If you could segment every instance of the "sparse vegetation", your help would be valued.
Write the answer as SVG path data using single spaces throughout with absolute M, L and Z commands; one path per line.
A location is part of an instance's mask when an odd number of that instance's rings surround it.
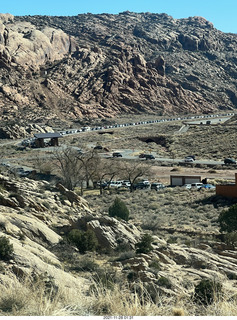
M 152 249 L 152 245 L 153 239 L 151 235 L 146 233 L 142 236 L 141 241 L 136 244 L 136 253 L 149 253 Z
M 221 296 L 222 289 L 222 285 L 218 282 L 208 279 L 204 279 L 199 282 L 199 283 L 195 288 L 194 296 L 194 300 L 198 303 L 206 305 L 213 303 L 216 300 Z
M 162 276 L 158 279 L 157 283 L 159 286 L 164 287 L 168 289 L 169 289 L 173 286 L 172 285 L 169 279 L 163 276 Z
M 95 251 L 98 245 L 98 242 L 94 232 L 91 230 L 83 231 L 76 229 L 74 229 L 70 231 L 67 237 L 72 244 L 76 245 L 76 246 L 79 250 L 81 253 L 85 253 L 87 251 Z
M 3 260 L 9 260 L 11 257 L 13 253 L 13 245 L 11 244 L 9 239 L 4 236 L 1 236 L 0 239 L 0 259 Z
M 237 230 L 237 205 L 233 205 L 227 210 L 221 212 L 219 216 L 218 221 L 220 225 L 220 230 L 223 231 L 232 232 Z
M 120 218 L 126 221 L 128 221 L 129 217 L 129 210 L 126 205 L 122 200 L 117 197 L 116 197 L 113 204 L 109 208 L 109 216 L 112 217 Z

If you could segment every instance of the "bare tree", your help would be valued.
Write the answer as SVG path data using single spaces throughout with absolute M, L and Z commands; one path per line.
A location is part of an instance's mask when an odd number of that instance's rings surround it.
M 57 168 L 58 168 L 59 172 L 62 177 L 65 187 L 71 190 L 75 188 L 80 183 L 84 176 L 83 168 L 83 164 L 78 159 L 78 152 L 77 150 L 70 147 L 66 147 L 68 148 L 55 148 L 53 154 L 54 163 Z
M 52 169 L 52 165 L 51 161 L 47 160 L 45 157 L 45 156 L 40 155 L 40 152 L 37 152 L 32 159 L 34 162 L 34 167 L 41 173 L 51 173 Z
M 94 177 L 99 184 L 100 188 L 100 195 L 104 194 L 103 193 L 103 183 L 105 179 L 109 182 L 117 175 L 120 170 L 119 166 L 117 162 L 116 163 L 110 159 L 105 159 L 99 158 L 99 160 L 97 164 L 96 170 L 94 173 Z
M 92 150 L 85 153 L 79 154 L 77 156 L 78 161 L 82 164 L 85 174 L 86 187 L 89 188 L 89 185 L 90 181 L 93 181 L 95 173 L 97 172 L 97 168 L 101 160 L 100 159 L 96 150 Z
M 130 184 L 130 191 L 131 193 L 134 189 L 134 184 L 136 183 L 137 179 L 145 175 L 149 175 L 150 173 L 151 165 L 144 164 L 144 163 L 140 161 L 127 162 L 123 161 L 125 162 L 122 162 L 122 167 L 121 169 L 125 178 L 125 179 L 129 180 Z
M 82 187 L 84 180 L 86 183 L 86 187 L 89 188 L 89 182 L 93 180 L 93 176 L 95 173 L 98 165 L 99 159 L 97 152 L 93 150 L 88 152 L 83 153 L 79 153 L 77 149 L 70 147 L 65 148 L 59 148 L 55 149 L 54 153 L 53 153 L 56 165 L 63 179 L 64 185 L 70 190 L 74 189 L 77 185 L 81 185 L 81 193 L 82 191 Z

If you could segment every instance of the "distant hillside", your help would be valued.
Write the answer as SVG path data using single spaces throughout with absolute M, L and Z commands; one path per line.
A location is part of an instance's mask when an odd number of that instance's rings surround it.
M 8 14 L 0 14 L 0 121 L 5 122 L 38 122 L 72 121 L 88 118 L 117 116 L 124 113 L 148 113 L 163 114 L 212 112 L 218 110 L 235 109 L 237 105 L 237 35 L 227 34 L 215 29 L 211 23 L 200 17 L 192 17 L 185 19 L 174 19 L 166 14 L 138 13 L 124 12 L 117 15 L 109 14 L 83 14 L 72 17 L 27 16 L 21 17 L 14 17 Z

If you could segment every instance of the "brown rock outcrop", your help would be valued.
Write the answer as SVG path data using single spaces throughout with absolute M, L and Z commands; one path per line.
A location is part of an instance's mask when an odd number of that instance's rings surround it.
M 13 17 L 9 15 L 2 15 L 0 21 L 0 72 L 1 76 L 0 93 L 0 121 L 5 122 L 22 119 L 26 122 L 55 122 L 55 119 L 73 121 L 79 118 L 112 117 L 124 113 L 134 114 L 145 112 L 157 114 L 194 113 L 212 112 L 219 109 L 236 109 L 236 89 L 235 85 L 236 73 L 236 36 L 232 34 L 225 34 L 215 29 L 211 23 L 200 17 L 193 17 L 177 20 L 165 14 L 123 12 L 118 15 L 107 14 L 95 15 L 79 15 L 75 17 L 60 17 L 38 16 Z

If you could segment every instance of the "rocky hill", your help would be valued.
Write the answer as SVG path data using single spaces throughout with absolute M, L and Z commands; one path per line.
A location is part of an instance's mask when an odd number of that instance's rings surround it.
M 22 122 L 46 122 L 51 123 L 101 117 L 111 117 L 125 113 L 144 113 L 169 114 L 191 112 L 209 112 L 226 109 L 235 109 L 237 104 L 236 82 L 237 74 L 237 34 L 226 34 L 214 28 L 213 24 L 201 17 L 190 17 L 186 19 L 174 19 L 166 14 L 138 13 L 124 12 L 117 15 L 109 14 L 83 14 L 71 17 L 32 16 L 14 17 L 9 14 L 0 14 L 0 112 L 1 122 L 15 122 L 17 117 Z

